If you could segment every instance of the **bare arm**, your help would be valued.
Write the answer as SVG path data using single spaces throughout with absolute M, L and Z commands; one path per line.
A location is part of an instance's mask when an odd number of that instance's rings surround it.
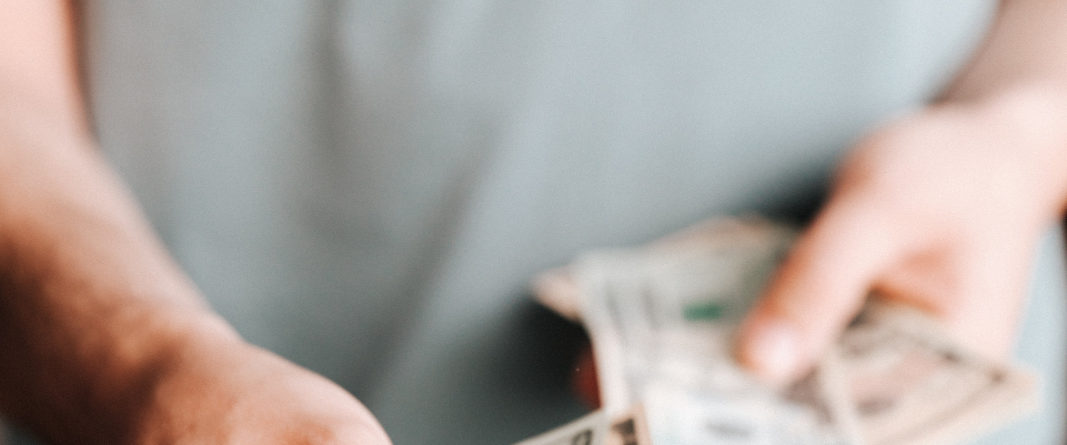
M 387 443 L 378 424 L 357 401 L 332 383 L 243 342 L 226 323 L 208 309 L 195 288 L 172 262 L 125 191 L 102 162 L 87 127 L 78 87 L 70 5 L 62 1 L 8 1 L 0 11 L 0 413 L 57 443 L 97 443 L 193 441 L 199 443 L 341 443 Z
M 1036 244 L 1042 232 L 1057 220 L 1067 201 L 1067 2 L 1056 0 L 1004 0 L 985 45 L 935 104 L 886 125 L 861 140 L 842 165 L 829 201 L 799 242 L 744 325 L 737 355 L 744 363 L 772 380 L 793 378 L 816 359 L 857 310 L 870 290 L 920 307 L 941 318 L 958 339 L 989 355 L 1002 355 L 1009 351 Z
M 143 395 L 135 394 L 138 381 L 148 384 L 167 337 L 198 323 L 212 323 L 195 291 L 168 260 L 121 188 L 107 173 L 94 150 L 85 122 L 77 86 L 69 12 L 61 2 L 9 2 L 0 16 L 0 98 L 0 264 L 0 402 L 4 413 L 35 426 L 59 420 L 70 426 L 70 433 L 94 436 L 116 433 L 120 425 L 98 424 L 94 418 L 122 419 L 132 415 Z M 101 417 L 92 413 L 112 413 Z
M 1024 88 L 1046 89 L 1047 93 L 1062 96 L 1067 93 L 1067 3 L 1055 0 L 1002 0 L 996 21 L 983 48 L 974 58 L 969 67 L 962 72 L 946 92 L 945 97 L 950 100 L 975 99 L 997 95 L 1001 92 Z

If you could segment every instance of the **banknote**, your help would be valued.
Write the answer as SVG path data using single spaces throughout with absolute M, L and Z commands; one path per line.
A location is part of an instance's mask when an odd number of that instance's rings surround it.
M 611 418 L 602 410 L 595 411 L 567 424 L 516 444 L 517 445 L 648 445 L 652 444 L 644 417 L 642 405 L 635 405 L 619 416 Z
M 855 423 L 848 419 L 821 367 L 792 387 L 774 390 L 751 377 L 730 358 L 733 331 L 759 289 L 749 277 L 764 281 L 772 269 L 756 259 L 777 252 L 773 245 L 746 245 L 745 258 L 725 257 L 737 245 L 709 255 L 693 251 L 685 255 L 651 259 L 641 253 L 612 252 L 583 260 L 580 274 L 590 297 L 583 305 L 582 315 L 590 333 L 600 374 L 601 396 L 605 411 L 611 416 L 638 402 L 644 405 L 653 442 L 657 444 L 839 444 L 854 443 Z M 723 270 L 721 276 L 700 271 Z
M 601 411 L 596 411 L 560 427 L 518 443 L 515 445 L 603 445 L 607 431 L 607 423 L 605 414 Z
M 648 445 L 652 444 L 650 433 L 648 429 L 644 406 L 641 404 L 635 404 L 612 421 L 605 439 L 605 445 Z
M 870 444 L 927 443 L 953 443 L 977 436 L 992 428 L 1036 410 L 1039 404 L 1036 375 L 1023 369 L 988 360 L 955 345 L 937 323 L 917 310 L 887 303 L 869 304 L 842 335 L 834 351 L 845 377 L 840 383 L 854 409 L 862 435 Z
M 643 247 L 598 250 L 542 277 L 536 285 L 540 301 L 586 326 L 593 343 L 605 419 L 619 419 L 639 405 L 648 438 L 655 444 L 849 444 L 952 443 L 971 438 L 1023 415 L 1036 406 L 1037 378 L 1021 368 L 983 359 L 956 346 L 932 319 L 917 311 L 872 300 L 809 375 L 787 388 L 771 388 L 751 377 L 732 360 L 735 329 L 797 236 L 797 229 L 757 217 L 716 219 Z

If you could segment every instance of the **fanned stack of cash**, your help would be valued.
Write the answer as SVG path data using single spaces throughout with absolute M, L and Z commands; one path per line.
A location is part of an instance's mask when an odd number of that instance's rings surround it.
M 603 406 L 601 410 L 565 426 L 520 443 L 524 445 L 584 444 L 669 445 L 714 444 L 937 444 L 966 441 L 1010 422 L 1038 407 L 1036 377 L 1020 368 L 990 361 L 958 348 L 934 322 L 917 311 L 872 300 L 808 376 L 787 388 L 771 388 L 755 380 L 737 365 L 731 356 L 734 330 L 796 237 L 795 229 L 756 218 L 715 220 L 648 246 L 590 253 L 564 269 L 547 274 L 536 283 L 540 300 L 560 313 L 583 321 L 592 339 Z

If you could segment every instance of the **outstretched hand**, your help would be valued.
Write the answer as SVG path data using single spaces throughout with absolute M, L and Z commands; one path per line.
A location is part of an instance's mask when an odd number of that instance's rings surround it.
M 130 438 L 131 443 L 203 443 L 228 444 L 387 445 L 391 443 L 379 423 L 363 405 L 340 387 L 324 378 L 243 341 L 205 331 L 193 336 L 179 349 L 151 391 L 150 402 L 136 423 Z
M 781 382 L 796 378 L 817 359 L 861 307 L 870 292 L 923 309 L 942 321 L 958 341 L 982 354 L 997 357 L 1009 352 L 1029 277 L 1030 263 L 1039 237 L 1062 210 L 1067 182 L 1067 147 L 1061 146 L 1063 129 L 1057 128 L 1058 110 L 1042 97 L 1018 95 L 984 103 L 938 105 L 891 123 L 862 140 L 842 165 L 829 200 L 807 232 L 803 234 L 742 327 L 737 352 L 740 361 L 767 380 Z

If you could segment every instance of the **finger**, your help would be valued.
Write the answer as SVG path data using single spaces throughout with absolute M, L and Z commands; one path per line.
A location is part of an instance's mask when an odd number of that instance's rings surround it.
M 874 280 L 894 259 L 902 247 L 896 232 L 877 205 L 877 200 L 854 194 L 833 199 L 797 243 L 761 298 L 742 324 L 736 352 L 741 363 L 769 381 L 780 383 L 794 379 L 809 367 L 861 306 Z

